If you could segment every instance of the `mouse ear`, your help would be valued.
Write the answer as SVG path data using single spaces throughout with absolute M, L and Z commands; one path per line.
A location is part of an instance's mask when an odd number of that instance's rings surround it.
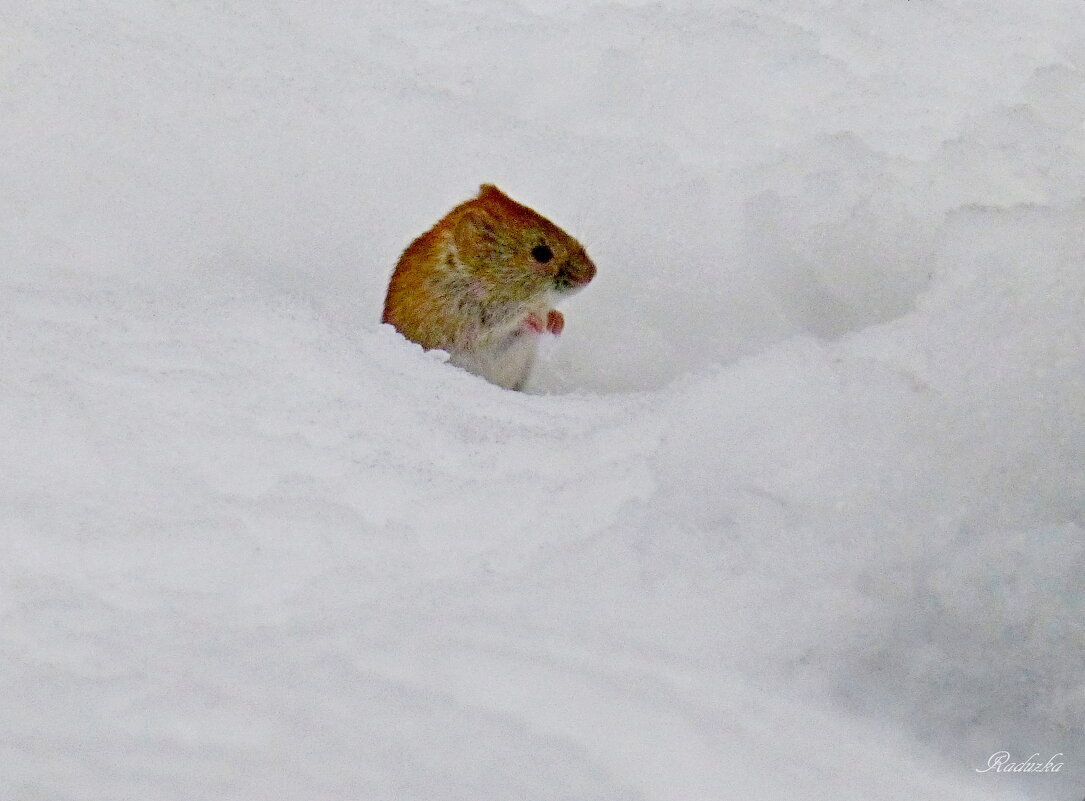
M 461 257 L 471 260 L 488 260 L 497 255 L 500 249 L 497 228 L 497 221 L 485 209 L 478 206 L 469 206 L 462 211 L 454 229 L 454 240 Z
M 488 197 L 495 198 L 509 199 L 495 184 L 485 183 L 480 186 L 478 197 L 480 200 Z

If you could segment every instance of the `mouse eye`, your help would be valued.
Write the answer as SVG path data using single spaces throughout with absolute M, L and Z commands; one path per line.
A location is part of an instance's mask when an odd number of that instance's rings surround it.
M 541 263 L 548 263 L 553 257 L 553 253 L 549 246 L 544 244 L 536 246 L 532 249 L 531 254 L 535 260 Z

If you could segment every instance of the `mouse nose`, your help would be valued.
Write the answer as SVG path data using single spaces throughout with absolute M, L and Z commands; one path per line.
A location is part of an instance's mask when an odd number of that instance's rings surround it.
M 559 283 L 563 283 L 572 288 L 578 288 L 588 284 L 596 275 L 596 266 L 586 254 L 573 257 L 559 272 L 557 278 Z

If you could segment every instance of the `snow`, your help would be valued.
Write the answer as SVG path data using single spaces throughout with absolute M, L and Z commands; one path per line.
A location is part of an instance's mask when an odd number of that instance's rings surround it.
M 1085 784 L 1085 171 L 1085 4 L 957 0 L 640 2 L 406 0 L 393 4 L 37 2 L 0 10 L 0 542 L 0 798 L 25 799 L 834 799 L 1079 799 Z M 386 281 L 401 248 L 487 180 L 576 233 L 600 268 L 597 280 L 563 307 L 568 324 L 526 394 L 499 391 L 377 324 Z M 1064 755 L 1058 774 L 976 773 L 1002 749 L 1018 760 Z

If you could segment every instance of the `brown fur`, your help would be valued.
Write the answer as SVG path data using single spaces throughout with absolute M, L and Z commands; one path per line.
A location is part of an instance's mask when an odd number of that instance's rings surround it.
M 432 228 L 409 245 L 400 258 L 389 284 L 382 321 L 396 327 L 403 335 L 429 349 L 442 348 L 450 353 L 450 361 L 507 388 L 522 388 L 531 369 L 540 329 L 560 333 L 564 318 L 552 308 L 554 300 L 589 283 L 596 270 L 580 243 L 541 215 L 505 195 L 496 186 L 484 184 L 476 197 L 454 208 Z M 538 260 L 539 247 L 548 248 L 553 258 Z

